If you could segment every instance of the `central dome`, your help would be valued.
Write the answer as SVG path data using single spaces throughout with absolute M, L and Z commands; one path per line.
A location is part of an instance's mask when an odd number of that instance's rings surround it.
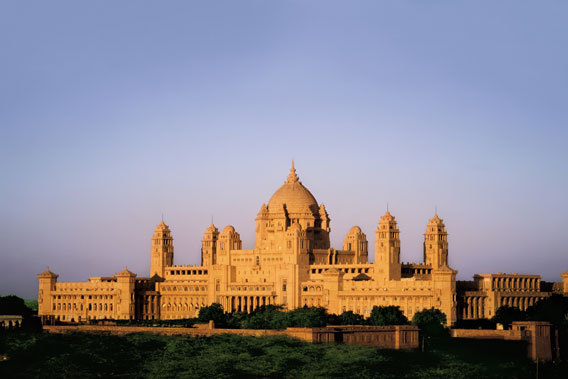
M 285 205 L 288 212 L 291 213 L 316 213 L 319 208 L 315 198 L 306 187 L 303 186 L 295 172 L 294 164 L 292 161 L 292 167 L 285 183 L 273 194 L 268 203 L 269 211 L 273 212 L 282 209 L 282 205 Z

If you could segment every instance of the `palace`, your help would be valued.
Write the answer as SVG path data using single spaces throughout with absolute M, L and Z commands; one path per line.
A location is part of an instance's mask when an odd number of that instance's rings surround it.
M 375 234 L 375 262 L 368 262 L 368 239 L 358 226 L 353 226 L 345 237 L 342 250 L 330 247 L 330 218 L 326 209 L 299 180 L 293 163 L 286 181 L 260 209 L 256 218 L 256 237 L 254 249 L 243 250 L 240 236 L 231 225 L 221 231 L 212 224 L 205 231 L 202 242 L 201 265 L 174 265 L 174 249 L 172 233 L 163 220 L 154 231 L 151 248 L 151 269 L 148 277 L 140 277 L 126 269 L 109 277 L 92 277 L 86 282 L 57 282 L 58 275 L 47 270 L 39 275 L 38 312 L 44 321 L 81 322 L 94 319 L 174 319 L 196 317 L 201 307 L 219 302 L 226 311 L 249 312 L 259 306 L 273 304 L 289 309 L 307 306 L 326 307 L 329 312 L 338 314 L 348 310 L 368 317 L 374 305 L 397 305 L 410 320 L 415 312 L 433 307 L 445 312 L 449 325 L 460 319 L 491 318 L 500 305 L 510 305 L 525 309 L 539 300 L 557 293 L 568 296 L 568 272 L 561 275 L 562 282 L 545 284 L 538 275 L 498 274 L 475 275 L 472 282 L 455 281 L 457 272 L 449 266 L 447 231 L 443 221 L 436 215 L 428 222 L 424 235 L 424 262 L 417 264 L 401 263 L 399 231 L 395 218 L 388 211 L 380 218 Z

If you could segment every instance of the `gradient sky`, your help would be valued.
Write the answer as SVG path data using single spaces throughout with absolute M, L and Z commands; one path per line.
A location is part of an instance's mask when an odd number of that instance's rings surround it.
M 0 293 L 32 298 L 37 295 L 37 274 L 48 266 L 64 281 L 85 281 L 90 276 L 112 275 L 127 266 L 141 277 L 149 273 L 151 236 L 163 213 L 174 234 L 175 264 L 199 264 L 202 235 L 212 218 L 219 228 L 232 223 L 241 235 L 244 249 L 254 247 L 254 219 L 263 202 L 284 182 L 293 158 L 301 181 L 327 209 L 331 217 L 332 245 L 339 249 L 351 225 L 360 225 L 369 238 L 372 259 L 376 224 L 388 204 L 401 229 L 402 261 L 420 262 L 424 229 L 436 206 L 449 231 L 450 265 L 459 271 L 458 279 L 470 279 L 474 273 L 511 272 L 542 274 L 543 280 L 560 281 L 559 273 L 568 271 L 568 40 L 568 4 L 564 1 L 258 1 L 4 1 L 0 4 Z

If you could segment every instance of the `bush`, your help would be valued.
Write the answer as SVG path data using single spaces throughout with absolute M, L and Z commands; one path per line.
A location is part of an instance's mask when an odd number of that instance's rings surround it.
M 398 306 L 374 306 L 371 313 L 370 317 L 368 319 L 368 323 L 371 325 L 381 326 L 394 325 L 406 325 L 410 323 Z
M 305 307 L 303 308 L 299 308 L 288 312 L 288 326 L 293 327 L 321 327 L 326 326 L 328 318 L 328 314 L 326 309 L 321 307 Z
M 497 309 L 493 318 L 492 319 L 494 322 L 502 324 L 506 329 L 510 328 L 513 321 L 522 321 L 526 320 L 526 313 L 522 311 L 516 307 L 502 306 Z
M 440 337 L 448 335 L 448 331 L 445 325 L 447 321 L 446 315 L 438 309 L 430 308 L 415 313 L 412 320 L 412 324 L 417 325 L 423 332 L 424 336 L 429 337 Z
M 365 323 L 365 320 L 363 316 L 352 311 L 345 311 L 338 317 L 339 319 L 339 325 L 361 325 Z
M 199 310 L 198 320 L 202 322 L 209 322 L 210 320 L 214 321 L 216 326 L 224 326 L 226 323 L 226 316 L 223 309 L 222 305 L 218 303 L 214 303 L 209 306 L 204 307 Z
M 20 315 L 26 318 L 30 317 L 32 314 L 32 310 L 26 306 L 25 301 L 21 298 L 12 294 L 7 296 L 0 296 L 0 315 Z

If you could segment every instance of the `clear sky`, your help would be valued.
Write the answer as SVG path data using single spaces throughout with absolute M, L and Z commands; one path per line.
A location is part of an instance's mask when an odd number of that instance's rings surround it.
M 141 277 L 149 273 L 151 236 L 163 213 L 174 234 L 175 264 L 199 264 L 202 235 L 212 218 L 219 229 L 231 223 L 241 235 L 244 249 L 254 247 L 254 219 L 263 202 L 284 182 L 293 158 L 301 181 L 327 209 L 331 217 L 332 245 L 338 249 L 350 227 L 358 224 L 368 236 L 372 259 L 376 225 L 387 204 L 400 225 L 403 261 L 420 262 L 424 229 L 436 206 L 449 231 L 450 265 L 459 271 L 458 279 L 470 279 L 474 273 L 512 272 L 541 274 L 544 280 L 560 281 L 559 273 L 568 271 L 568 40 L 568 4 L 564 1 L 256 1 L 0 1 L 0 292 L 31 298 L 37 296 L 37 274 L 48 266 L 64 281 L 87 280 L 89 276 L 112 275 L 127 266 Z

